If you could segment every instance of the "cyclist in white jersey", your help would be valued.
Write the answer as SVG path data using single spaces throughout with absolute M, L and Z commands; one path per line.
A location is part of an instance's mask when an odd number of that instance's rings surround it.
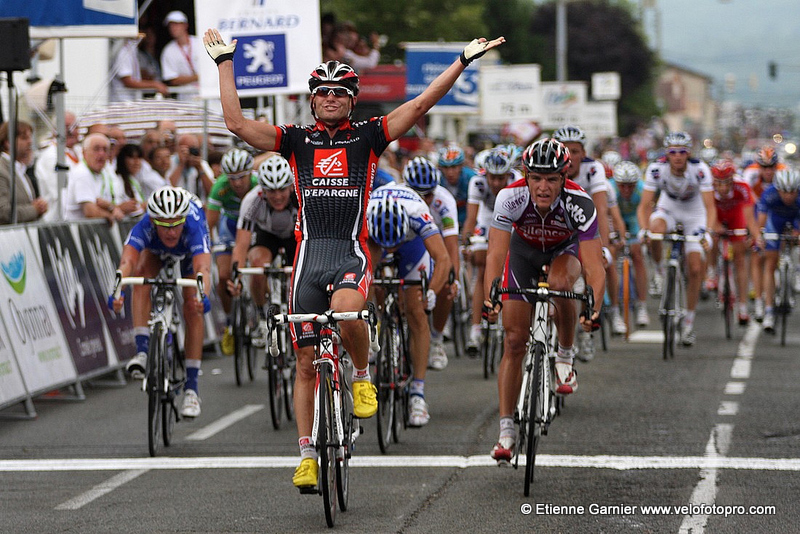
M 484 173 L 475 175 L 470 181 L 466 219 L 462 233 L 462 242 L 468 244 L 471 236 L 484 239 L 484 242 L 479 242 L 469 246 L 466 250 L 470 251 L 469 258 L 477 273 L 477 280 L 474 290 L 472 304 L 472 326 L 466 349 L 470 357 L 477 357 L 481 340 L 481 329 L 480 325 L 482 304 L 484 300 L 483 285 L 488 233 L 491 224 L 496 196 L 503 188 L 521 178 L 522 174 L 513 167 L 513 155 L 506 151 L 504 147 L 495 147 L 483 159 L 482 166 Z
M 419 194 L 428 206 L 434 221 L 439 229 L 452 264 L 454 273 L 458 273 L 460 268 L 459 246 L 459 230 L 456 198 L 441 183 L 441 172 L 425 157 L 416 157 L 404 167 L 403 176 L 404 183 Z M 431 332 L 431 340 L 428 367 L 435 370 L 443 370 L 448 362 L 443 343 L 443 331 L 449 317 L 453 301 L 459 290 L 457 277 L 452 284 L 448 283 L 437 296 L 436 305 L 432 311 Z
M 663 142 L 667 155 L 650 164 L 646 171 L 642 197 L 637 214 L 640 227 L 640 237 L 646 237 L 647 232 L 664 233 L 674 230 L 677 224 L 682 224 L 685 235 L 703 235 L 707 238 L 703 244 L 696 242 L 686 242 L 684 247 L 688 267 L 687 310 L 681 330 L 681 341 L 686 346 L 692 346 L 696 339 L 693 324 L 704 272 L 704 248 L 711 245 L 711 235 L 705 231 L 716 226 L 716 211 L 713 186 L 709 167 L 702 161 L 690 158 L 692 139 L 686 132 L 672 132 L 666 136 Z M 656 277 L 663 278 L 662 251 L 661 242 L 653 240 L 650 244 L 652 258 L 656 265 Z M 656 190 L 661 192 L 654 210 Z
M 610 283 L 610 289 L 616 286 L 616 271 L 609 248 L 608 190 L 609 186 L 606 176 L 605 168 L 601 162 L 588 157 L 585 147 L 586 139 L 584 132 L 578 127 L 573 125 L 566 125 L 554 132 L 552 137 L 565 145 L 570 150 L 570 163 L 567 169 L 567 177 L 585 190 L 592 198 L 598 217 L 598 226 L 604 257 L 609 260 L 606 265 L 606 276 Z M 578 330 L 579 344 L 579 358 L 586 362 L 594 358 L 595 350 L 592 333 Z M 623 329 L 624 323 L 619 315 L 612 312 L 612 322 L 618 332 Z

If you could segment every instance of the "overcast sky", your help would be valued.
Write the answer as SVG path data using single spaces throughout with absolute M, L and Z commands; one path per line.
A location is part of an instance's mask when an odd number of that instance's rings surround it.
M 655 0 L 661 15 L 661 30 L 662 58 L 711 76 L 715 80 L 713 96 L 719 99 L 730 99 L 766 107 L 771 106 L 797 108 L 800 103 L 800 0 Z M 654 39 L 655 31 L 653 11 L 646 11 L 645 21 L 646 33 Z M 724 88 L 725 75 L 733 74 L 736 80 L 734 93 L 730 94 Z M 769 79 L 767 66 L 770 61 L 777 62 L 777 79 Z

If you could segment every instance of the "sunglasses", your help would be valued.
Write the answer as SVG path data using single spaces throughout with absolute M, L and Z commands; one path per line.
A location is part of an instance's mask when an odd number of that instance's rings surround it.
M 671 149 L 667 151 L 668 154 L 673 155 L 677 154 L 684 155 L 688 154 L 688 151 L 685 149 Z
M 178 220 L 174 222 L 170 223 L 161 221 L 154 219 L 150 220 L 157 226 L 169 229 L 177 227 L 184 224 L 186 220 L 186 217 L 183 217 Z
M 312 95 L 315 96 L 321 92 L 322 96 L 328 96 L 332 94 L 337 97 L 343 97 L 348 96 L 353 97 L 354 95 L 352 91 L 345 87 L 339 86 L 318 86 L 313 90 Z

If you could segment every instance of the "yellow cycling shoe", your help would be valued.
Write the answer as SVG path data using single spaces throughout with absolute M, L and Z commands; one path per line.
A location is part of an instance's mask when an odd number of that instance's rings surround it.
M 230 326 L 227 326 L 224 331 L 221 342 L 221 348 L 224 355 L 230 356 L 234 354 L 235 346 L 234 338 L 232 334 L 232 330 Z
M 296 469 L 293 478 L 293 484 L 301 490 L 315 488 L 318 481 L 318 462 L 313 458 L 304 458 Z
M 371 417 L 376 413 L 378 405 L 377 398 L 377 391 L 375 386 L 368 380 L 354 381 L 352 386 L 354 403 L 353 411 L 355 416 L 362 419 Z

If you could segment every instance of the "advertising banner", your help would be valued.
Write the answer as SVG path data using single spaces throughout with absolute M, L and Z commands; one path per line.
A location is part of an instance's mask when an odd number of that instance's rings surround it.
M 588 99 L 587 83 L 583 82 L 543 82 L 542 87 L 542 104 L 543 112 L 539 125 L 546 130 L 559 128 L 567 124 L 574 124 L 582 127 L 583 109 Z
M 103 324 L 88 274 L 67 224 L 38 228 L 38 244 L 49 289 L 55 303 L 61 325 L 64 331 L 78 374 L 82 376 L 109 367 L 107 344 L 103 334 Z
M 75 369 L 45 277 L 25 230 L 21 228 L 0 231 L 0 269 L 2 276 L 0 283 L 0 314 L 5 324 L 9 339 L 27 388 L 32 395 L 50 390 L 76 381 L 77 377 Z
M 124 288 L 125 298 L 123 309 L 120 314 L 116 314 L 107 308 L 107 297 L 111 293 L 115 280 L 115 273 L 120 260 L 120 253 L 114 241 L 111 229 L 106 225 L 82 225 L 73 228 L 73 232 L 78 231 L 84 265 L 88 273 L 92 289 L 100 306 L 100 310 L 112 340 L 114 351 L 118 361 L 125 361 L 136 353 L 131 308 L 130 287 Z
M 17 364 L 5 331 L 1 326 L 0 328 L 0 407 L 11 404 L 26 397 L 27 393 L 22 378 L 21 373 Z
M 480 111 L 481 121 L 485 124 L 499 124 L 517 121 L 533 120 L 538 121 L 542 118 L 541 71 L 540 66 L 535 64 L 528 65 L 483 65 L 480 70 Z
M 138 33 L 137 0 L 1 0 L 0 5 L 0 18 L 22 17 L 29 19 L 30 37 L 36 39 L 78 37 L 136 37 Z
M 197 35 L 201 36 L 209 28 L 217 28 L 227 44 L 237 39 L 237 46 L 234 55 L 234 76 L 238 94 L 244 96 L 308 93 L 308 75 L 321 61 L 321 39 L 319 0 L 295 0 L 291 2 L 268 2 L 264 0 L 230 0 L 222 2 L 195 2 L 195 8 Z M 207 99 L 219 98 L 218 72 L 215 63 L 205 56 L 199 66 L 201 97 Z
M 411 100 L 423 92 L 437 76 L 445 70 L 457 59 L 467 43 L 407 43 L 406 48 L 406 100 Z M 477 113 L 479 102 L 479 77 L 478 62 L 473 62 L 461 75 L 451 89 L 430 111 L 436 113 Z

